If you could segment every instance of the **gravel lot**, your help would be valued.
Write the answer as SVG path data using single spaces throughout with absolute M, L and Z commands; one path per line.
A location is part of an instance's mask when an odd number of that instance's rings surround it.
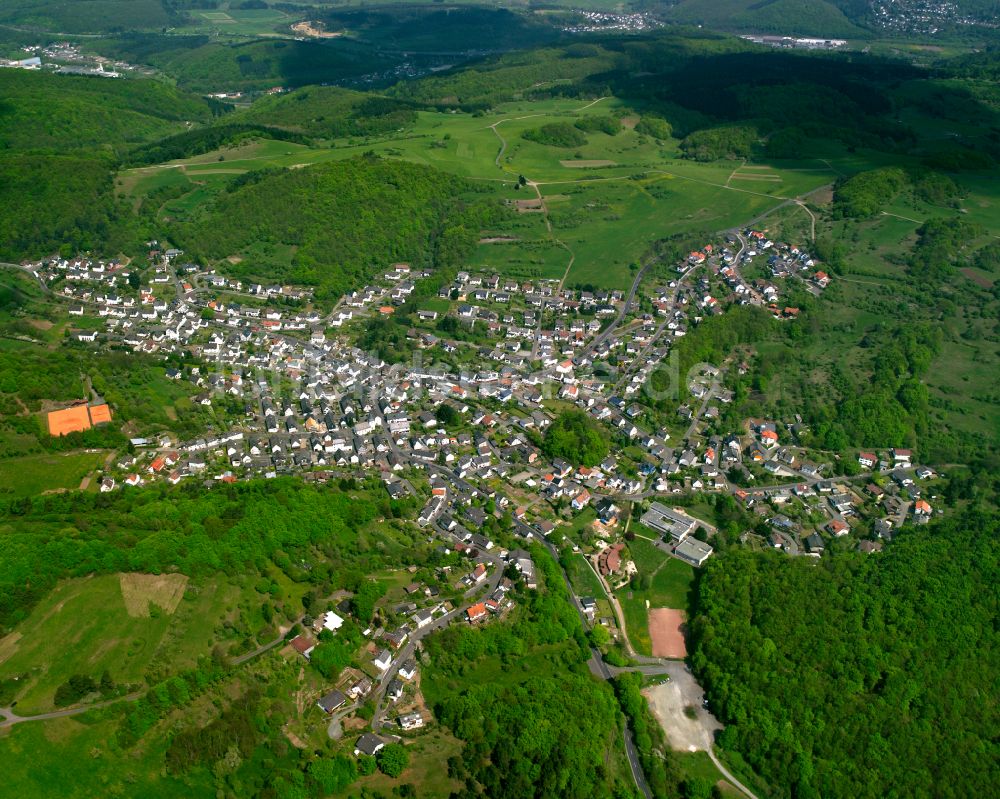
M 664 684 L 647 688 L 642 692 L 649 700 L 652 711 L 664 730 L 671 747 L 680 751 L 707 751 L 711 746 L 716 731 L 721 730 L 723 726 L 703 707 L 704 693 L 683 664 L 678 663 L 677 668 L 671 670 L 671 679 Z M 696 709 L 696 718 L 692 719 L 685 714 L 685 708 L 690 706 Z

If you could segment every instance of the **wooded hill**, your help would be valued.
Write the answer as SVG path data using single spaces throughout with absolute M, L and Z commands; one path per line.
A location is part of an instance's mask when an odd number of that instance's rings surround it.
M 997 629 L 1000 519 L 994 511 L 973 511 L 900 533 L 882 555 L 870 556 L 836 549 L 818 561 L 733 548 L 708 563 L 697 585 L 697 610 L 692 620 L 693 652 L 692 663 L 725 727 L 719 744 L 738 754 L 770 786 L 774 796 L 808 798 L 911 796 L 966 797 L 992 794 L 1000 779 L 996 734 L 1000 719 L 993 696 L 1000 664 Z
M 176 226 L 174 236 L 190 257 L 216 259 L 237 255 L 247 259 L 231 272 L 245 276 L 316 285 L 318 300 L 331 300 L 367 281 L 377 270 L 394 261 L 409 261 L 416 267 L 446 266 L 454 263 L 472 247 L 485 220 L 499 211 L 499 203 L 476 202 L 475 190 L 488 197 L 491 190 L 478 188 L 459 178 L 425 166 L 363 157 L 304 169 L 250 172 L 232 185 L 231 190 L 206 207 L 196 220 Z M 470 197 L 468 202 L 456 201 L 462 193 Z

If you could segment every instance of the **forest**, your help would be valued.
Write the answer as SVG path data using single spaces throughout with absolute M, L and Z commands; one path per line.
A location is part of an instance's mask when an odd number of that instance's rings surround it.
M 725 728 L 719 745 L 738 755 L 771 786 L 774 795 L 792 797 L 979 796 L 991 794 L 1000 780 L 996 736 L 999 712 L 991 698 L 1000 666 L 997 630 L 1000 518 L 995 511 L 972 508 L 962 514 L 900 533 L 885 553 L 871 557 L 839 550 L 819 561 L 731 548 L 708 563 L 697 584 L 696 610 L 692 619 L 693 666 Z
M 627 769 L 617 752 L 621 736 L 619 707 L 609 687 L 590 676 L 584 663 L 590 655 L 579 618 L 570 602 L 557 564 L 545 550 L 535 545 L 530 552 L 544 583 L 544 591 L 519 592 L 513 622 L 477 628 L 454 625 L 426 640 L 426 647 L 432 662 L 425 689 L 438 719 L 465 742 L 461 757 L 449 761 L 449 774 L 465 783 L 455 799 L 489 796 L 498 799 L 552 798 L 569 796 L 604 797 L 628 795 L 630 775 L 609 771 L 609 760 Z M 500 675 L 496 671 L 496 661 L 503 665 Z M 479 674 L 493 676 L 481 680 Z
M 587 466 L 597 466 L 609 453 L 609 441 L 606 432 L 584 412 L 577 410 L 570 410 L 562 413 L 546 429 L 542 444 L 543 451 L 551 458 L 561 458 L 572 464 Z
M 501 213 L 500 204 L 487 202 L 491 190 L 428 167 L 366 156 L 297 170 L 265 174 L 257 181 L 246 180 L 210 204 L 193 221 L 176 225 L 174 238 L 195 259 L 216 259 L 242 253 L 244 262 L 226 270 L 237 276 L 315 285 L 317 299 L 328 302 L 359 286 L 387 264 L 401 260 L 420 268 L 451 266 L 470 251 L 486 221 Z M 295 254 L 285 261 L 254 259 L 254 253 L 279 247 L 295 247 Z

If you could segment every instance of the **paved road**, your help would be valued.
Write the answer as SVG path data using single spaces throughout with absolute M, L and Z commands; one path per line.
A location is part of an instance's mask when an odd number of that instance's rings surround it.
M 661 260 L 657 257 L 652 259 L 639 269 L 618 314 L 608 327 L 589 342 L 574 359 L 574 363 L 579 363 L 580 359 L 588 355 L 608 338 L 621 323 L 628 312 L 634 299 L 635 295 L 642 280 L 649 269 Z
M 285 642 L 284 636 L 282 636 L 265 644 L 252 651 L 239 656 L 235 658 L 231 661 L 234 666 L 242 664 L 280 645 Z
M 709 747 L 707 753 L 712 761 L 723 776 L 750 799 L 757 799 L 756 795 L 733 775 L 719 759 L 715 753 L 713 747 Z
M 4 729 L 24 722 L 41 721 L 77 715 L 127 701 L 134 701 L 141 697 L 144 692 L 136 692 L 124 696 L 84 706 L 74 707 L 46 713 L 28 716 L 19 716 L 9 707 L 0 708 L 0 716 L 4 717 L 0 722 L 0 729 Z
M 481 558 L 491 563 L 495 568 L 486 583 L 484 592 L 479 593 L 483 586 L 475 586 L 465 595 L 475 594 L 474 599 L 464 602 L 424 627 L 416 630 L 411 634 L 407 643 L 398 650 L 389 667 L 379 678 L 373 696 L 376 700 L 376 708 L 372 720 L 372 730 L 378 733 L 383 726 L 382 714 L 387 687 L 404 662 L 414 656 L 417 644 L 430 634 L 446 627 L 477 601 L 495 591 L 503 575 L 503 567 L 498 556 L 486 553 Z

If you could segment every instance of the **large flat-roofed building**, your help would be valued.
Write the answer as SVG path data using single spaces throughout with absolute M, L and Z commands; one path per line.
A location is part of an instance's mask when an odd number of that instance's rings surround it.
M 652 529 L 669 536 L 678 542 L 684 541 L 697 527 L 698 521 L 680 510 L 668 508 L 662 504 L 654 502 L 649 509 L 641 518 L 641 523 Z
M 685 540 L 680 543 L 675 547 L 674 554 L 681 559 L 694 565 L 700 567 L 713 553 L 713 548 L 707 544 L 693 537 Z
M 69 408 L 50 412 L 47 417 L 49 434 L 53 436 L 61 436 L 73 432 L 81 432 L 87 430 L 96 425 L 111 422 L 111 409 L 105 404 L 91 406 L 80 404 Z

